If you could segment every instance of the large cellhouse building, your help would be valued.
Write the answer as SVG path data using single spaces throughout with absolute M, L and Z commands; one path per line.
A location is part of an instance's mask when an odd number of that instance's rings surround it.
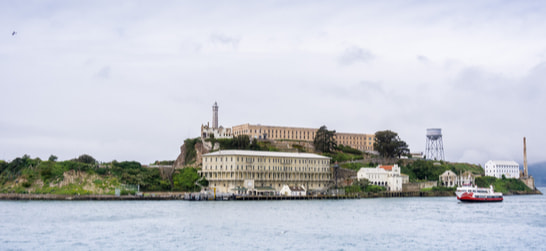
M 331 183 L 332 177 L 332 172 L 330 166 L 330 158 L 315 154 L 305 153 L 270 152 L 260 151 L 235 150 L 224 150 L 205 154 L 203 155 L 202 164 L 200 175 L 209 181 L 209 187 L 220 193 L 247 194 L 255 195 L 264 194 L 278 194 L 284 185 L 293 186 L 303 186 L 308 191 L 325 191 Z
M 314 141 L 315 135 L 318 129 L 316 128 L 309 128 L 289 127 L 262 125 L 254 125 L 246 123 L 248 124 L 233 126 L 231 131 L 233 136 L 246 135 L 252 138 L 262 139 L 281 140 Z M 347 146 L 363 151 L 372 151 L 375 138 L 375 134 L 343 133 L 336 132 L 334 136 L 337 144 Z
M 294 127 L 278 126 L 245 124 L 234 126 L 232 128 L 219 126 L 218 116 L 219 112 L 219 107 L 216 101 L 212 107 L 213 116 L 212 117 L 212 127 L 209 123 L 201 125 L 201 136 L 204 140 L 212 137 L 217 138 L 229 138 L 236 137 L 240 135 L 247 135 L 252 138 L 267 140 L 289 140 L 313 142 L 318 128 L 308 128 Z M 373 151 L 373 145 L 375 141 L 375 134 L 348 133 L 336 132 L 334 136 L 337 144 L 351 147 L 363 151 Z
M 485 175 L 488 176 L 492 176 L 498 178 L 502 178 L 502 174 L 503 175 L 507 178 L 519 178 L 520 176 L 519 164 L 517 162 L 513 161 L 504 161 L 494 160 L 490 160 L 485 163 Z

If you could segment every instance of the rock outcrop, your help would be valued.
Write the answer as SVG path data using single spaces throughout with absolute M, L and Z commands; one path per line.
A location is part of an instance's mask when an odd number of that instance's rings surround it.
M 180 148 L 180 153 L 173 165 L 175 169 L 183 168 L 186 166 L 192 166 L 196 167 L 202 164 L 202 155 L 210 152 L 210 147 L 206 147 L 211 144 L 203 144 L 203 142 L 199 140 L 199 141 L 194 144 L 193 149 L 187 149 L 187 148 L 186 144 L 183 144 Z M 188 155 L 187 151 L 194 151 L 195 155 L 189 159 L 185 159 Z M 194 154 L 189 154 L 191 156 Z

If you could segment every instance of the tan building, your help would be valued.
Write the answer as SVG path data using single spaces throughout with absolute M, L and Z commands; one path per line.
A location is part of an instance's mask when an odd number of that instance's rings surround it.
M 309 128 L 289 127 L 258 125 L 244 124 L 243 125 L 233 126 L 232 133 L 234 137 L 241 135 L 247 135 L 252 138 L 278 140 L 287 140 L 314 141 L 317 128 Z M 373 144 L 375 140 L 375 135 L 373 134 L 344 133 L 336 132 L 335 138 L 338 145 L 343 145 L 352 147 L 361 151 L 373 151 Z
M 330 166 L 330 158 L 314 154 L 306 153 L 269 152 L 261 151 L 233 150 L 226 150 L 205 154 L 203 156 L 203 164 L 200 175 L 206 178 L 209 182 L 209 187 L 215 189 L 217 193 L 252 194 L 269 194 L 273 193 L 278 194 L 284 185 L 293 186 L 303 186 L 309 191 L 325 191 L 331 183 L 332 173 Z

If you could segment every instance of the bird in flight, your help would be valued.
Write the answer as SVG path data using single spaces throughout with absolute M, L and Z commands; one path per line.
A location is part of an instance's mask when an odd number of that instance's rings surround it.
M 12 36 L 14 36 L 18 33 L 15 31 L 14 31 L 12 32 Z

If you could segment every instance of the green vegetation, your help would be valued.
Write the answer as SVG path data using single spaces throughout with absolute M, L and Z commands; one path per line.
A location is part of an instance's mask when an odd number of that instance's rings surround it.
M 379 131 L 375 133 L 375 138 L 374 149 L 379 152 L 380 156 L 387 158 L 393 158 L 397 157 L 399 158 L 403 155 L 409 155 L 409 150 L 408 146 L 405 142 L 401 140 L 397 133 L 389 130 L 384 131 Z
M 338 147 L 336 147 L 336 151 L 335 151 L 328 153 L 323 153 L 323 155 L 330 157 L 332 163 L 339 162 L 339 163 L 343 162 L 361 160 L 364 158 L 364 153 L 356 149 L 346 146 L 341 145 Z M 354 167 L 350 165 L 342 164 L 341 166 L 345 168 L 353 169 L 354 170 L 358 170 L 356 166 Z M 353 164 L 362 166 L 362 163 L 353 163 Z
M 78 157 L 78 158 L 73 161 L 75 161 L 88 164 L 95 164 L 97 162 L 92 156 L 85 154 L 82 155 Z
M 270 142 L 266 141 L 259 141 L 255 139 L 250 140 L 250 137 L 247 135 L 241 135 L 232 138 L 220 139 L 216 139 L 214 138 L 208 139 L 212 144 L 219 143 L 220 150 L 228 150 L 232 149 L 241 150 L 245 150 L 268 151 L 277 151 L 279 150 L 272 146 Z
M 199 177 L 196 169 L 188 168 L 174 171 L 175 182 L 162 178 L 158 168 L 144 168 L 139 162 L 129 161 L 105 163 L 98 165 L 96 160 L 87 154 L 74 159 L 65 161 L 57 161 L 56 157 L 50 157 L 48 161 L 42 161 L 38 158 L 33 159 L 26 155 L 22 157 L 17 158 L 10 162 L 0 161 L 0 193 L 24 193 L 77 195 L 94 194 L 114 194 L 115 188 L 121 188 L 121 194 L 133 194 L 138 186 L 141 191 L 195 191 L 200 189 L 194 183 Z M 206 179 L 201 179 L 199 183 L 204 186 L 208 185 Z
M 366 164 L 364 164 L 360 162 L 356 162 L 354 163 L 344 163 L 340 164 L 340 167 L 353 170 L 356 171 L 360 170 L 360 168 L 365 167 L 373 167 L 377 166 L 377 164 L 373 162 L 369 162 Z
M 503 176 L 502 180 L 494 177 L 488 176 L 484 176 L 480 177 L 476 177 L 475 182 L 478 187 L 488 187 L 492 184 L 496 192 L 501 192 L 505 194 L 512 193 L 518 191 L 522 191 L 529 192 L 532 190 L 526 186 L 523 182 L 518 179 L 508 179 Z
M 411 182 L 427 180 L 431 181 L 435 181 L 439 180 L 439 175 L 448 170 L 450 170 L 457 174 L 459 174 L 466 171 L 470 171 L 474 174 L 484 174 L 483 169 L 479 166 L 470 164 L 460 163 L 447 163 L 442 161 L 438 162 L 423 160 L 416 160 L 412 161 L 405 165 L 399 164 L 401 168 L 401 173 L 408 174 Z
M 350 161 L 359 160 L 363 159 L 363 155 L 357 155 L 341 152 L 337 151 L 335 152 L 322 154 L 325 156 L 327 156 L 331 158 L 331 163 L 340 162 L 340 163 L 343 162 Z
M 165 166 L 172 165 L 176 162 L 173 160 L 163 160 L 161 161 L 157 160 L 152 164 L 157 165 L 163 165 Z
M 357 149 L 351 147 L 349 146 L 339 145 L 335 148 L 338 150 L 345 153 L 356 155 L 363 155 L 363 152 Z
M 192 191 L 190 192 L 200 191 L 200 187 L 199 186 L 195 184 L 201 177 L 199 175 L 197 171 L 197 169 L 190 167 L 183 169 L 179 172 L 174 175 L 173 178 L 174 190 L 179 191 Z M 203 179 L 202 181 L 201 179 L 200 185 L 205 186 L 209 185 L 207 181 Z
M 297 144 L 292 144 L 292 147 L 298 150 L 298 152 L 306 152 L 305 147 L 302 146 Z
M 374 185 L 370 185 L 367 180 L 361 180 L 354 182 L 351 186 L 347 186 L 343 189 L 345 189 L 345 193 L 349 195 L 364 192 L 368 192 L 375 193 L 383 191 L 387 190 L 386 189 L 385 187 Z
M 419 191 L 426 192 L 445 192 L 443 191 L 450 192 L 455 192 L 456 188 L 457 187 L 450 187 L 434 186 L 436 187 L 428 188 L 424 188 Z
M 195 148 L 196 143 L 200 141 L 200 138 L 196 138 L 192 139 L 186 139 L 184 142 L 185 150 L 184 163 L 189 164 L 194 163 L 197 155 Z
M 336 148 L 336 142 L 334 137 L 336 131 L 334 130 L 331 131 L 327 129 L 328 128 L 324 125 L 317 130 L 313 143 L 316 151 L 324 153 L 329 153 L 333 152 Z

